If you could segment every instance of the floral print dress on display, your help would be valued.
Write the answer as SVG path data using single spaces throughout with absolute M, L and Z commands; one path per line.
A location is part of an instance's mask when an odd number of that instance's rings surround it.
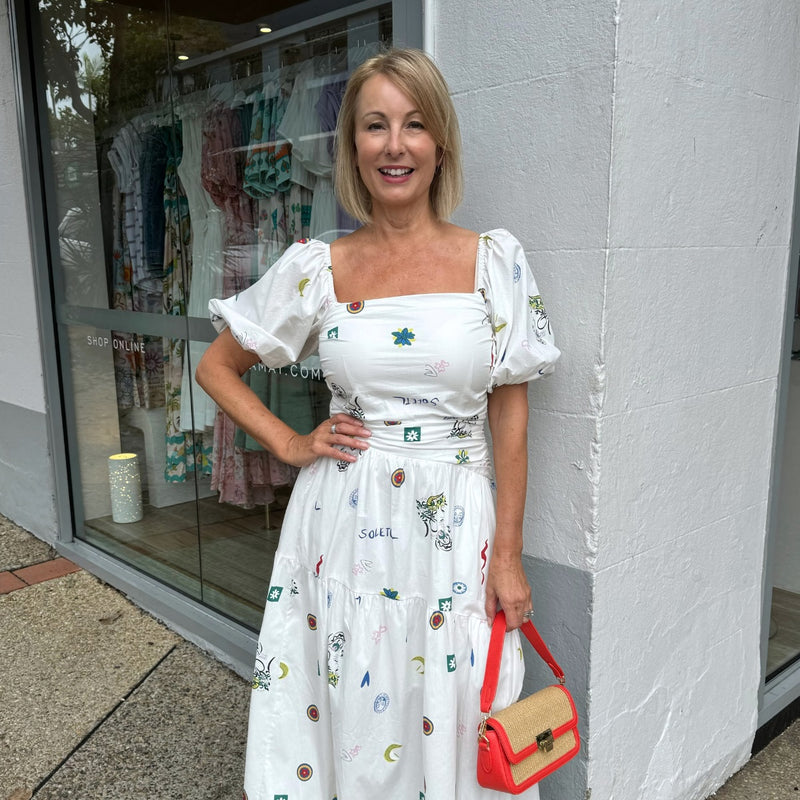
M 485 584 L 495 522 L 495 504 L 485 429 L 488 393 L 498 384 L 526 382 L 551 371 L 558 356 L 545 310 L 519 242 L 505 230 L 494 230 L 479 237 L 475 292 L 406 295 L 342 304 L 334 295 L 329 245 L 316 240 L 294 244 L 258 284 L 226 300 L 213 300 L 209 306 L 218 331 L 229 325 L 238 342 L 272 368 L 294 363 L 317 349 L 332 398 L 331 413 L 344 412 L 362 420 L 373 435 L 356 462 L 324 458 L 301 470 L 287 509 L 268 592 L 253 681 L 245 783 L 247 800 L 358 800 L 382 796 L 406 800 L 483 800 L 504 796 L 477 786 L 476 765 L 479 698 L 490 633 L 484 610 Z M 507 636 L 495 711 L 516 700 L 525 672 L 517 632 Z M 539 797 L 535 786 L 524 797 Z

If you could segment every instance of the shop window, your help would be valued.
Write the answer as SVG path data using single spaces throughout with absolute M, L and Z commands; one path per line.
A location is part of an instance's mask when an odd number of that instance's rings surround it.
M 393 4 L 363 2 L 347 8 L 332 2 L 109 2 L 42 0 L 35 19 L 44 165 L 62 376 L 67 413 L 68 447 L 77 536 L 252 628 L 259 622 L 285 500 L 297 474 L 234 426 L 191 378 L 198 361 L 215 334 L 207 318 L 208 299 L 241 291 L 263 275 L 291 243 L 304 236 L 331 240 L 356 224 L 336 206 L 331 183 L 333 129 L 346 78 L 355 66 L 393 40 Z M 255 366 L 244 378 L 265 403 L 302 433 L 326 418 L 329 397 L 315 356 L 277 372 Z

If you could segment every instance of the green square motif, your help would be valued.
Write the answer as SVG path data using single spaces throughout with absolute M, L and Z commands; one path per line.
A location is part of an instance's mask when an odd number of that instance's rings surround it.
M 421 429 L 418 425 L 417 427 L 408 427 L 404 428 L 404 442 L 421 442 Z

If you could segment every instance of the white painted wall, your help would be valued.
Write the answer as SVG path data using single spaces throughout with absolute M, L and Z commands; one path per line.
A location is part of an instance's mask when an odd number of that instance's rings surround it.
M 526 551 L 540 557 L 587 570 L 594 585 L 588 737 L 588 789 L 603 800 L 692 800 L 706 797 L 746 760 L 757 720 L 762 565 L 800 115 L 800 10 L 794 0 L 651 2 L 620 0 L 504 0 L 487 7 L 458 0 L 437 0 L 430 48 L 449 80 L 464 129 L 468 191 L 458 222 L 484 229 L 504 224 L 524 242 L 565 354 L 556 376 L 531 390 L 532 461 Z
M 778 369 L 781 351 L 800 107 L 800 10 L 794 2 L 628 3 L 619 3 L 603 346 L 607 388 L 600 412 L 602 457 L 592 659 L 592 697 L 589 783 L 594 793 L 605 798 L 704 798 L 747 759 L 757 719 L 761 585 Z M 613 731 L 632 726 L 637 732 L 634 757 Z
M 462 127 L 466 192 L 455 221 L 478 230 L 506 227 L 521 240 L 534 271 L 563 354 L 555 375 L 531 386 L 529 535 L 525 551 L 542 558 L 585 569 L 592 545 L 595 463 L 589 444 L 595 435 L 595 367 L 599 354 L 607 218 L 614 38 L 613 2 L 590 0 L 564 3 L 517 0 L 494 3 L 489 15 L 485 5 L 455 0 L 438 0 L 432 52 L 450 84 Z
M 0 165 L 0 195 L 2 206 L 0 217 L 0 284 L 4 298 L 13 298 L 12 302 L 4 303 L 0 323 L 0 401 L 20 406 L 33 411 L 45 412 L 44 387 L 31 255 L 19 142 L 7 4 L 1 3 L 0 8 Z

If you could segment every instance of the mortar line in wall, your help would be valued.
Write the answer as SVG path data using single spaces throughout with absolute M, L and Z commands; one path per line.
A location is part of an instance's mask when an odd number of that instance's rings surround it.
M 489 85 L 454 91 L 450 94 L 453 99 L 472 96 L 508 87 L 513 87 L 533 84 L 546 81 L 555 78 L 579 74 L 588 70 L 593 70 L 607 65 L 602 60 L 578 65 L 566 69 L 529 77 L 522 78 Z
M 741 249 L 746 250 L 754 250 L 789 249 L 788 244 L 744 244 L 698 245 L 654 246 L 649 247 L 641 246 L 617 246 L 612 249 L 617 252 L 632 252 L 636 251 L 651 252 L 677 250 L 698 250 L 709 251 L 720 250 L 720 251 Z
M 595 415 L 588 412 L 577 412 L 567 411 L 549 408 L 539 408 L 531 405 L 530 409 L 531 413 L 535 412 L 547 415 L 562 417 L 567 419 L 588 420 L 594 419 Z
M 764 245 L 691 245 L 669 246 L 615 246 L 611 248 L 614 253 L 633 253 L 637 252 L 650 253 L 687 250 L 688 251 L 694 250 L 706 252 L 736 250 L 789 250 L 789 244 L 780 244 Z M 523 245 L 526 254 L 534 255 L 541 254 L 600 254 L 605 252 L 605 246 L 575 248 L 554 248 L 528 247 Z
M 601 568 L 594 573 L 596 577 L 611 569 L 648 554 L 660 548 L 674 545 L 687 537 L 696 535 L 706 529 L 725 521 L 746 513 L 761 506 L 765 506 L 768 502 L 766 498 L 705 523 L 681 534 L 673 539 L 661 541 L 635 553 L 619 559 Z
M 666 69 L 656 69 L 650 65 L 625 59 L 620 63 L 650 75 L 662 75 L 687 82 L 702 87 L 711 87 L 729 92 L 742 99 L 750 99 L 754 98 L 775 101 L 791 107 L 798 107 L 798 102 L 792 99 L 769 95 L 746 87 L 736 86 L 718 82 L 705 77 L 688 75 L 674 70 Z
M 770 376 L 740 383 L 733 386 L 729 386 L 717 388 L 695 393 L 690 395 L 677 397 L 672 399 L 659 401 L 644 405 L 613 412 L 607 415 L 606 419 L 610 420 L 642 411 L 650 410 L 664 406 L 672 405 L 698 398 L 704 398 L 712 395 L 735 391 L 741 389 L 756 386 L 760 384 L 777 381 L 777 374 Z

